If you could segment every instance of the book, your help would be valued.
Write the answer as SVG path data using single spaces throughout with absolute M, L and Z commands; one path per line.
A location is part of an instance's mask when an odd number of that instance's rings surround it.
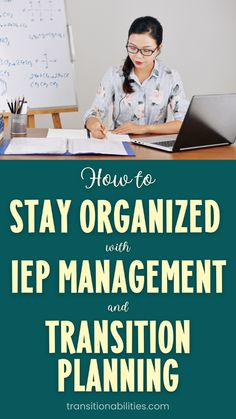
M 63 155 L 89 154 L 93 154 L 134 156 L 135 155 L 131 147 L 128 143 L 109 140 L 110 139 L 99 140 L 91 138 L 52 138 L 48 137 L 44 138 L 16 137 L 9 140 L 2 152 L 2 154 L 7 155 Z

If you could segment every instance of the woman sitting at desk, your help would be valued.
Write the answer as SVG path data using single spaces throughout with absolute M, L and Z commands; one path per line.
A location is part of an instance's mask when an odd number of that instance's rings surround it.
M 107 128 L 103 121 L 107 116 L 110 105 L 113 104 L 113 115 L 114 133 L 121 134 L 173 134 L 178 133 L 185 115 L 188 105 L 179 74 L 175 70 L 171 70 L 157 60 L 161 49 L 163 29 L 158 20 L 152 17 L 147 16 L 138 18 L 133 22 L 129 30 L 126 48 L 128 55 L 122 68 L 111 67 L 104 76 L 99 88 L 92 106 L 85 115 L 85 126 L 91 133 L 93 137 L 102 139 L 106 136 Z M 174 120 L 166 123 L 168 106 L 169 104 L 173 114 Z

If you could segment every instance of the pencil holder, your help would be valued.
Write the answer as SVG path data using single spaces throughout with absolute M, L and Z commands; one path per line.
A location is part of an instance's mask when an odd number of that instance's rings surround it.
M 17 135 L 25 135 L 27 132 L 27 114 L 12 114 L 10 117 L 10 131 L 12 136 Z

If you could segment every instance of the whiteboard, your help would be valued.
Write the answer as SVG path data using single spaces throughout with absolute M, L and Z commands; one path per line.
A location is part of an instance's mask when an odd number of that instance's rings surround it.
M 63 0 L 0 0 L 0 109 L 8 111 L 6 101 L 24 96 L 32 109 L 65 107 L 76 106 L 77 104 L 74 82 L 73 47 L 70 37 L 66 17 L 65 5 Z

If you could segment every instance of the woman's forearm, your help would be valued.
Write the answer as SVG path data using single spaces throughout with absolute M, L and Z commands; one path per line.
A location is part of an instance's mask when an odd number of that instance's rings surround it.
M 182 124 L 182 121 L 170 121 L 162 124 L 148 125 L 144 126 L 148 129 L 145 130 L 147 134 L 177 134 L 179 131 Z

